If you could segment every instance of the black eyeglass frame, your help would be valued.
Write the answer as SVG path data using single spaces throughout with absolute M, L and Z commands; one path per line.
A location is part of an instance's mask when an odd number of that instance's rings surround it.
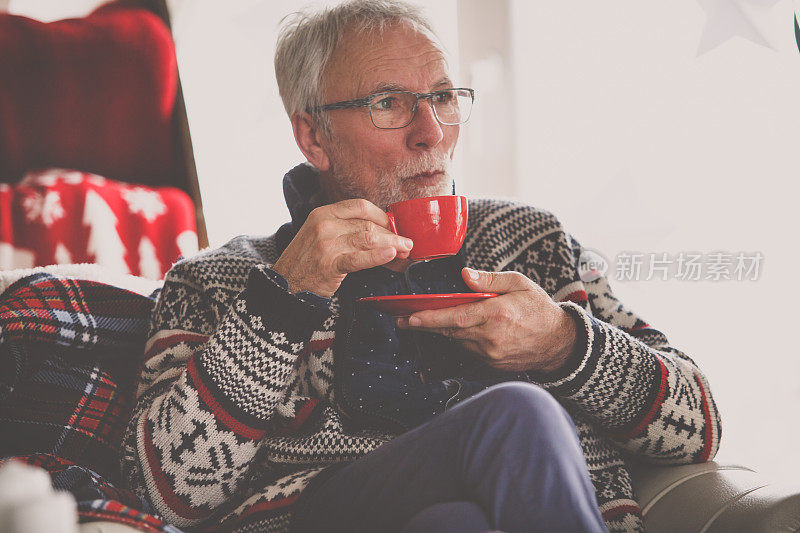
M 427 99 L 431 105 L 434 115 L 439 123 L 443 125 L 455 125 L 462 124 L 468 121 L 471 115 L 471 106 L 474 105 L 475 93 L 474 89 L 468 88 L 461 87 L 442 89 L 427 93 L 418 93 L 410 91 L 395 90 L 382 92 L 369 95 L 361 98 L 336 102 L 320 106 L 316 106 L 311 110 L 318 111 L 326 111 L 340 109 L 350 109 L 368 107 L 370 112 L 370 118 L 374 126 L 379 129 L 400 129 L 408 126 L 413 120 L 415 116 L 421 99 Z M 416 96 L 416 101 L 412 109 L 411 116 L 408 122 L 402 126 L 393 127 L 389 128 L 377 126 L 372 115 L 371 105 L 376 98 L 391 94 L 410 94 Z M 451 123 L 443 122 L 439 117 L 433 102 L 432 98 L 438 94 L 453 91 L 468 91 L 471 99 L 470 114 L 465 120 L 455 123 Z

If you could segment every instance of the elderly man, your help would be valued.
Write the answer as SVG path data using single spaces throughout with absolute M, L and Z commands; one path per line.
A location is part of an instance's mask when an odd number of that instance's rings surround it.
M 444 55 L 426 20 L 411 6 L 391 0 L 356 0 L 313 14 L 297 15 L 281 32 L 275 60 L 278 83 L 299 146 L 308 161 L 284 176 L 284 194 L 293 219 L 270 237 L 237 237 L 222 247 L 179 262 L 169 272 L 155 310 L 138 391 L 138 402 L 126 435 L 123 468 L 127 480 L 172 524 L 233 530 L 378 532 L 397 531 L 640 531 L 643 525 L 624 460 L 629 457 L 667 464 L 707 461 L 719 446 L 720 422 L 706 379 L 691 359 L 616 299 L 603 275 L 579 277 L 581 246 L 547 211 L 503 201 L 471 201 L 467 240 L 458 255 L 414 264 L 407 259 L 414 243 L 391 232 L 385 208 L 398 200 L 453 193 L 451 161 L 461 125 L 468 117 L 474 92 L 454 85 Z M 395 320 L 356 303 L 363 295 L 495 291 L 499 297 Z

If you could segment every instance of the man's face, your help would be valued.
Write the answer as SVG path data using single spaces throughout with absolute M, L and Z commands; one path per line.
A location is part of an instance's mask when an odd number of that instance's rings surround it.
M 378 129 L 372 124 L 368 108 L 361 108 L 329 111 L 333 135 L 321 142 L 330 160 L 330 168 L 321 175 L 329 202 L 350 198 L 366 198 L 382 208 L 394 202 L 418 197 L 451 194 L 452 180 L 450 166 L 460 127 L 439 125 L 428 100 L 420 102 L 412 123 L 401 129 Z M 323 90 L 325 103 L 353 99 L 388 90 L 404 90 L 422 93 L 453 86 L 448 74 L 445 59 L 441 51 L 428 36 L 404 24 L 395 24 L 388 27 L 380 37 L 373 33 L 350 33 L 344 37 L 325 70 Z

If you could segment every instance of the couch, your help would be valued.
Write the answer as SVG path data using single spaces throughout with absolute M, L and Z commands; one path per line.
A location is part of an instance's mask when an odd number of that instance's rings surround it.
M 713 462 L 678 466 L 657 466 L 634 462 L 629 463 L 634 486 L 644 513 L 645 525 L 652 533 L 683 532 L 724 533 L 732 532 L 763 533 L 800 531 L 800 480 L 790 484 L 772 484 L 769 479 L 747 467 L 733 464 L 722 464 Z
M 787 533 L 800 531 L 800 482 L 789 484 L 774 484 L 753 470 L 739 465 L 712 463 L 664 467 L 631 462 L 634 485 L 642 506 L 647 530 L 652 533 L 673 533 L 692 532 L 715 533 Z M 93 522 L 81 525 L 79 533 L 134 533 L 137 529 L 110 522 Z

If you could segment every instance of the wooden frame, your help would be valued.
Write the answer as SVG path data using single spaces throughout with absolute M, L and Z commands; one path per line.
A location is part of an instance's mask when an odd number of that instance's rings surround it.
M 199 248 L 202 249 L 208 246 L 208 239 L 197 172 L 186 107 L 180 79 L 180 72 L 178 72 L 178 81 L 176 99 L 173 115 L 173 137 L 176 141 L 175 145 L 180 152 L 178 160 L 179 168 L 175 168 L 177 173 L 170 185 L 180 188 L 189 194 L 194 203 Z M 139 4 L 148 9 L 160 17 L 172 32 L 172 27 L 169 11 L 165 0 L 140 0 Z

